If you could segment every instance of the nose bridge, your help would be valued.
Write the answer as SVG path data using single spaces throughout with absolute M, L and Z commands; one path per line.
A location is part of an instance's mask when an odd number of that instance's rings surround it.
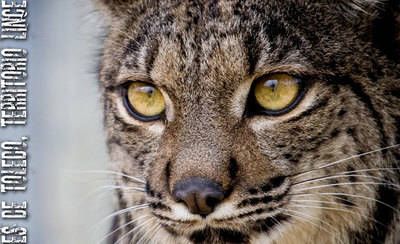
M 176 136 L 177 146 L 175 149 L 175 156 L 173 160 L 171 173 L 173 177 L 171 181 L 171 187 L 173 187 L 176 182 L 192 177 L 199 177 L 211 180 L 219 183 L 223 186 L 229 184 L 229 178 L 227 175 L 226 170 L 230 155 L 229 139 L 226 132 L 224 130 L 224 126 L 211 118 L 206 118 L 199 116 L 194 120 L 184 122 Z
M 218 178 L 220 178 L 220 174 L 224 167 L 225 161 L 227 161 L 227 153 L 217 141 L 212 139 L 215 135 L 214 133 L 210 133 L 204 140 L 199 139 L 195 140 L 190 140 L 189 138 L 185 139 L 181 142 L 176 155 L 175 162 L 175 167 L 177 168 L 176 177 L 181 178 L 192 176 L 197 176 L 210 179 L 210 180 L 219 181 Z

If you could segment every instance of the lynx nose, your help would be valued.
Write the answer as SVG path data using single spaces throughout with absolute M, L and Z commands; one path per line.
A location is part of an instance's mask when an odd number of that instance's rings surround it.
M 216 183 L 206 179 L 202 178 L 191 178 L 186 180 L 178 182 L 175 187 L 173 193 L 176 201 L 185 203 L 191 213 L 196 214 L 202 215 L 203 217 L 213 212 L 214 208 L 224 199 L 224 194 L 222 188 Z

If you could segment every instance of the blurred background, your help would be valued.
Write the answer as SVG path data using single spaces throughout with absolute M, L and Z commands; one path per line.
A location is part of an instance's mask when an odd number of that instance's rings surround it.
M 0 41 L 0 48 L 9 47 L 23 47 L 29 50 L 28 76 L 29 100 L 29 121 L 27 127 L 0 129 L 0 141 L 9 140 L 16 140 L 25 135 L 30 137 L 29 146 L 29 191 L 21 194 L 2 194 L 0 199 L 13 200 L 28 200 L 29 208 L 29 220 L 19 222 L 28 227 L 29 243 L 38 244 L 54 243 L 61 244 L 97 243 L 107 234 L 109 221 L 103 217 L 112 212 L 111 175 L 101 171 L 107 169 L 107 156 L 104 137 L 99 89 L 96 74 L 96 67 L 104 29 L 102 19 L 92 6 L 90 0 L 35 0 L 28 2 L 29 39 L 25 41 Z M 15 223 L 1 220 L 5 224 Z

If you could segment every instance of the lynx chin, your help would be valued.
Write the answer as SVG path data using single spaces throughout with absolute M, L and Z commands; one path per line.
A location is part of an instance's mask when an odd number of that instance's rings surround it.
M 215 244 L 234 243 L 257 244 L 400 244 L 400 1 L 396 0 L 267 0 L 242 1 L 234 0 L 157 1 L 153 0 L 95 0 L 108 25 L 99 72 L 103 101 L 111 169 L 119 173 L 115 177 L 117 206 L 113 225 L 108 235 L 110 243 L 188 244 L 193 243 Z

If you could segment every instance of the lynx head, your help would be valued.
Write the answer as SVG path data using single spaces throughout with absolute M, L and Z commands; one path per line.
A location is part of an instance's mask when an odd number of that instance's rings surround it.
M 128 209 L 116 219 L 114 241 L 140 243 L 273 243 L 357 243 L 392 242 L 396 236 L 399 174 L 396 170 L 399 158 L 400 84 L 399 1 L 319 1 L 297 0 L 273 1 L 165 1 L 141 0 L 134 1 L 98 0 L 110 22 L 101 64 L 100 79 L 104 94 L 105 121 L 113 170 L 121 173 L 116 178 L 119 209 Z

